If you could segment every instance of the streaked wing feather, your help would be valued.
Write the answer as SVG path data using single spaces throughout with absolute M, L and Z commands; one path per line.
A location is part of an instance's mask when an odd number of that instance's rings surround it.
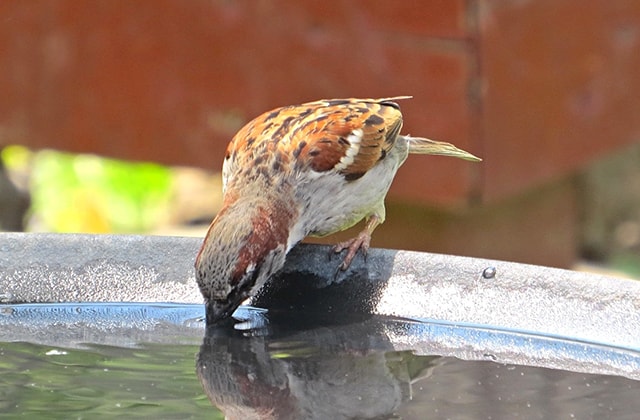
M 396 97 L 379 99 L 340 99 L 324 100 L 293 106 L 283 107 L 264 113 L 244 126 L 236 135 L 227 148 L 225 163 L 224 184 L 228 185 L 238 171 L 242 170 L 244 166 L 261 163 L 268 159 L 278 159 L 282 164 L 282 170 L 307 167 L 317 172 L 334 170 L 344 175 L 346 179 L 353 180 L 359 178 L 378 162 L 393 146 L 402 125 L 402 117 L 398 105 L 393 101 L 409 97 Z
M 397 105 L 387 101 L 350 99 L 348 103 L 334 103 L 338 100 L 316 102 L 322 111 L 318 119 L 314 114 L 309 116 L 313 122 L 295 133 L 291 143 L 298 144 L 304 140 L 307 146 L 301 151 L 300 162 L 319 172 L 335 170 L 344 175 L 346 179 L 350 180 L 359 178 L 378 162 L 392 148 L 402 124 L 402 116 Z

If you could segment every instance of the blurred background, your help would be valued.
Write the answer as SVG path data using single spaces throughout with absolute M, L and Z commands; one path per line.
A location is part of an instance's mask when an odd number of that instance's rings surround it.
M 479 164 L 438 157 L 411 156 L 400 170 L 387 199 L 387 221 L 374 233 L 373 246 L 467 255 L 563 267 L 601 266 L 620 274 L 640 278 L 640 4 L 635 0 L 424 0 L 418 1 L 346 0 L 301 1 L 165 0 L 3 0 L 0 4 L 0 222 L 2 230 L 29 231 L 203 235 L 220 204 L 220 170 L 225 146 L 241 125 L 270 108 L 324 98 L 414 96 L 401 103 L 405 117 L 404 132 L 450 142 L 485 159 Z M 323 241 L 333 242 L 353 233 L 349 232 Z

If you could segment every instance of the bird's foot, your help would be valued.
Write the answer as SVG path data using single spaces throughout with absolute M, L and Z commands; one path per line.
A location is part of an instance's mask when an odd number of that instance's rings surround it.
M 333 247 L 333 253 L 339 253 L 346 249 L 347 253 L 343 261 L 339 266 L 339 270 L 343 271 L 347 270 L 358 251 L 361 250 L 366 261 L 367 252 L 370 246 L 371 235 L 367 230 L 363 230 L 356 237 L 337 244 Z

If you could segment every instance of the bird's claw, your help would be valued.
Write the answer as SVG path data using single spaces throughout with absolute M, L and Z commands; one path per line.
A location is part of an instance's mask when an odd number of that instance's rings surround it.
M 357 254 L 360 249 L 366 262 L 366 259 L 370 244 L 371 236 L 367 231 L 363 231 L 356 237 L 337 244 L 332 249 L 334 253 L 340 253 L 346 249 L 347 253 L 338 268 L 339 271 L 346 271 Z

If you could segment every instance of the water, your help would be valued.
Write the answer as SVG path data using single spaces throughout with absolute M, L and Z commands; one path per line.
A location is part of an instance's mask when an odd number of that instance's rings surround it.
M 78 419 L 114 418 L 118 416 L 125 418 L 212 418 L 224 418 L 212 406 L 204 394 L 194 372 L 194 361 L 199 345 L 142 344 L 134 348 L 129 348 L 99 345 L 88 345 L 82 349 L 20 342 L 12 343 L 0 343 L 0 417 L 10 418 L 20 416 L 37 419 L 55 418 Z
M 113 418 L 118 415 L 128 418 L 224 418 L 221 410 L 230 418 L 401 418 L 405 419 L 442 418 L 584 418 L 613 419 L 636 418 L 640 408 L 640 352 L 510 331 L 498 331 L 476 326 L 375 317 L 324 319 L 294 314 L 271 314 L 245 307 L 237 314 L 245 321 L 204 330 L 201 305 L 99 304 L 59 304 L 55 305 L 0 305 L 0 416 L 6 418 Z

